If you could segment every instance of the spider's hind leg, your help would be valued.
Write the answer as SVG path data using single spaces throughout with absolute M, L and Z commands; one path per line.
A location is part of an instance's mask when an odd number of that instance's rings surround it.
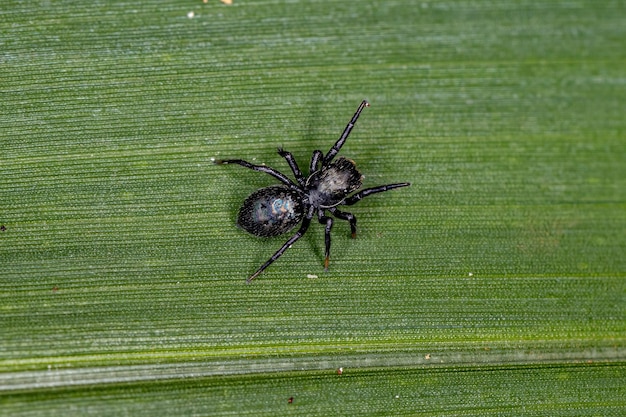
M 293 189 L 299 190 L 299 187 L 290 179 L 285 175 L 278 171 L 270 167 L 263 165 L 256 165 L 241 159 L 230 159 L 224 160 L 218 159 L 213 162 L 218 165 L 232 164 L 236 164 L 252 170 L 265 173 L 279 180 L 279 181 Z
M 249 283 L 253 280 L 259 275 L 269 266 L 275 261 L 289 248 L 298 240 L 302 237 L 307 230 L 310 224 L 311 217 L 307 216 L 303 220 L 302 224 L 300 228 L 290 239 L 285 242 L 281 248 L 277 251 L 254 273 L 245 281 Z

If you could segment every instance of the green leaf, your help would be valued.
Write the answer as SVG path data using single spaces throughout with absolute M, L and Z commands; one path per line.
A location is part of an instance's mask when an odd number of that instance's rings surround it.
M 626 53 L 626 15 L 623 3 L 614 1 L 539 2 L 535 1 L 235 1 L 230 7 L 220 2 L 25 2 L 8 0 L 0 8 L 0 415 L 12 415 L 309 415 L 622 415 L 626 410 Z M 290 172 L 275 148 L 290 150 L 302 168 L 308 166 L 313 149 L 329 150 L 363 98 L 370 101 L 340 154 L 355 161 L 365 177 L 364 187 L 407 181 L 413 186 L 369 197 L 349 209 L 358 217 L 359 233 L 354 241 L 345 222 L 335 221 L 330 270 L 323 272 L 324 230 L 315 220 L 307 234 L 249 286 L 244 282 L 289 236 L 260 240 L 234 226 L 239 205 L 253 190 L 276 183 L 271 177 L 233 165 L 214 165 L 212 159 L 241 158 Z

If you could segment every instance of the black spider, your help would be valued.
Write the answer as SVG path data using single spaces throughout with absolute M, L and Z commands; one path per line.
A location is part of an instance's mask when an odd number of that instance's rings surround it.
M 410 185 L 410 183 L 396 183 L 365 189 L 353 195 L 347 196 L 361 187 L 363 177 L 356 167 L 354 161 L 341 157 L 333 162 L 333 160 L 343 146 L 362 111 L 369 103 L 364 99 L 338 140 L 325 156 L 320 150 L 313 150 L 308 177 L 304 177 L 291 153 L 279 148 L 278 152 L 288 163 L 297 181 L 294 182 L 281 172 L 264 165 L 255 165 L 240 159 L 216 160 L 215 164 L 237 164 L 250 169 L 266 173 L 278 179 L 283 185 L 276 185 L 260 189 L 253 193 L 244 201 L 238 216 L 237 224 L 251 234 L 261 237 L 278 236 L 290 230 L 302 221 L 300 228 L 278 251 L 247 279 L 248 284 L 260 274 L 272 263 L 276 260 L 307 231 L 313 217 L 317 213 L 319 222 L 325 225 L 325 256 L 324 267 L 328 270 L 331 241 L 330 231 L 333 225 L 333 219 L 325 214 L 327 210 L 337 218 L 348 221 L 350 225 L 353 239 L 356 235 L 356 217 L 350 213 L 340 211 L 337 207 L 343 205 L 353 205 L 366 196 Z

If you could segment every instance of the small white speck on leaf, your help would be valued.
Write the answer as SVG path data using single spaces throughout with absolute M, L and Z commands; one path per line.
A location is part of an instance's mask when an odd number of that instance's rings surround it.
M 190 19 L 192 19 L 195 15 L 196 14 L 192 11 L 191 11 L 187 13 L 187 17 Z

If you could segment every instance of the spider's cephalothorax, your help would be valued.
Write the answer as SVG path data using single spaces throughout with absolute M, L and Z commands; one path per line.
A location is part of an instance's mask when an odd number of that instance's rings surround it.
M 324 209 L 334 207 L 342 203 L 348 194 L 360 188 L 362 184 L 363 177 L 356 167 L 353 161 L 340 157 L 337 161 L 311 174 L 307 179 L 305 185 L 305 190 L 309 196 L 309 201 L 313 206 L 317 206 Z
M 325 155 L 319 150 L 313 151 L 308 178 L 303 176 L 292 154 L 279 148 L 278 152 L 288 163 L 296 179 L 296 183 L 280 172 L 264 165 L 255 165 L 240 159 L 226 160 L 216 160 L 215 164 L 237 164 L 253 170 L 266 173 L 279 180 L 283 184 L 263 188 L 251 194 L 244 202 L 240 210 L 237 222 L 239 226 L 253 235 L 263 237 L 277 236 L 287 232 L 301 222 L 299 230 L 269 259 L 254 273 L 246 281 L 250 282 L 260 274 L 306 232 L 315 213 L 320 223 L 325 224 L 325 270 L 329 264 L 331 239 L 330 234 L 333 224 L 333 218 L 326 215 L 326 210 L 335 217 L 349 222 L 353 239 L 356 235 L 356 217 L 350 213 L 340 211 L 337 207 L 343 205 L 352 205 L 369 195 L 411 185 L 407 183 L 396 183 L 370 188 L 348 195 L 361 187 L 363 177 L 351 160 L 341 157 L 333 160 L 344 144 L 364 107 L 369 106 L 368 101 L 363 101 L 337 141 Z

